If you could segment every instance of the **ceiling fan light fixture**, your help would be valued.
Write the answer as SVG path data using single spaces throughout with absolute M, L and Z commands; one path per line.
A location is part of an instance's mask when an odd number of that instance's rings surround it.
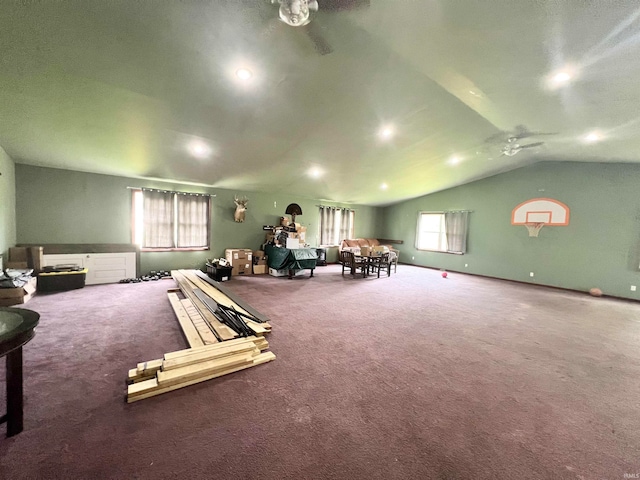
M 281 21 L 291 26 L 304 26 L 310 22 L 310 11 L 318 11 L 318 3 L 314 0 L 280 0 L 279 17 Z

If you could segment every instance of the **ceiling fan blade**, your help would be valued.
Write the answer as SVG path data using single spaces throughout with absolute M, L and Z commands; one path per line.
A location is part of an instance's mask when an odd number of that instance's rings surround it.
M 537 142 L 530 144 L 522 145 L 519 147 L 520 149 L 537 147 L 542 145 L 545 143 L 543 142 Z
M 517 125 L 514 129 L 513 133 L 509 138 L 519 139 L 531 137 L 535 136 L 550 135 L 555 135 L 559 132 L 536 132 L 528 130 L 524 125 Z
M 351 10 L 370 7 L 370 0 L 318 0 L 320 10 L 336 12 L 339 11 Z
M 321 25 L 314 21 L 302 27 L 305 31 L 313 43 L 315 49 L 320 55 L 324 55 L 332 53 L 333 49 L 324 37 Z

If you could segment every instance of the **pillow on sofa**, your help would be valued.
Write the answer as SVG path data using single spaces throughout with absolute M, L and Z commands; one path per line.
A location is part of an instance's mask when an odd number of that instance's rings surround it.
M 347 247 L 359 247 L 358 241 L 357 240 L 353 240 L 345 239 L 344 241 Z
M 378 239 L 372 238 L 367 240 L 369 240 L 369 245 L 372 246 L 378 246 L 380 245 L 380 241 L 379 243 Z
M 365 246 L 369 246 L 370 245 L 368 239 L 364 238 L 359 238 L 358 240 L 357 238 L 358 245 L 361 247 Z

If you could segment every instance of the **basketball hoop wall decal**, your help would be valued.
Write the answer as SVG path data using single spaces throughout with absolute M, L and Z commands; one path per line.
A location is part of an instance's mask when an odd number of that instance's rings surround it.
M 548 198 L 535 198 L 526 201 L 515 207 L 512 212 L 511 225 L 524 225 L 527 229 L 530 237 L 536 237 L 544 225 L 554 226 L 567 226 L 569 223 L 570 211 L 567 205 L 557 200 Z

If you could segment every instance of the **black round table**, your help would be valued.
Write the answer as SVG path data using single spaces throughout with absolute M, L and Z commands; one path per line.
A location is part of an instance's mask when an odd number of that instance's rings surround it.
M 40 315 L 33 311 L 25 309 L 0 307 L 0 357 L 6 356 L 6 381 L 7 411 L 5 415 L 0 418 L 0 423 L 7 423 L 7 437 L 19 434 L 23 429 L 23 383 L 22 360 L 22 347 L 34 337 Z

